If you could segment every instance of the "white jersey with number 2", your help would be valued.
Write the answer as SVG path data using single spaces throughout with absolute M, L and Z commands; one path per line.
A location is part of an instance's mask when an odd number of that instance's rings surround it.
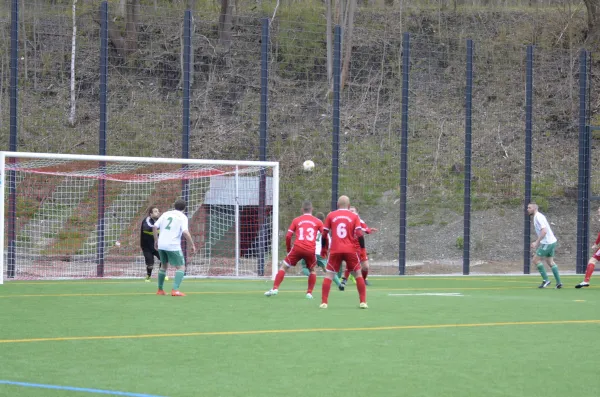
M 160 232 L 158 240 L 158 249 L 168 251 L 181 251 L 181 239 L 182 233 L 188 229 L 188 218 L 183 212 L 175 210 L 165 212 L 161 215 L 154 225 L 160 229 Z
M 535 215 L 533 220 L 536 233 L 539 236 L 543 228 L 546 228 L 546 234 L 544 238 L 540 242 L 540 244 L 551 244 L 557 242 L 557 239 L 553 233 L 547 220 L 545 216 L 542 213 L 538 212 Z

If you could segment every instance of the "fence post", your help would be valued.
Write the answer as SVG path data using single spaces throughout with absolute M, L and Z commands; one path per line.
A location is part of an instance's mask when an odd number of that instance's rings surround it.
M 410 51 L 410 34 L 406 31 L 403 35 L 402 53 L 402 78 L 401 133 L 401 148 L 400 171 L 400 218 L 399 241 L 399 275 L 404 275 L 406 266 L 406 232 L 407 192 L 408 148 L 408 122 L 409 100 L 409 85 Z
M 523 212 L 524 210 L 523 249 L 523 274 L 530 274 L 530 266 L 531 258 L 530 254 L 531 234 L 531 220 L 527 210 L 527 206 L 531 201 L 532 197 L 532 139 L 533 87 L 533 53 L 534 49 L 532 45 L 527 46 L 526 77 L 525 130 L 525 170 L 524 203 Z
M 269 18 L 263 18 L 262 23 L 261 46 L 261 97 L 260 114 L 259 161 L 267 161 L 267 143 L 268 121 L 268 100 L 269 94 L 268 89 L 269 43 L 270 37 L 269 26 L 270 22 Z M 257 274 L 260 276 L 264 276 L 266 239 L 266 226 L 265 222 L 266 214 L 266 200 L 267 178 L 265 169 L 261 168 L 259 176 L 259 196 L 258 219 L 258 265 Z M 275 240 L 271 244 L 278 244 Z
M 184 14 L 183 39 L 183 84 L 182 113 L 182 159 L 190 159 L 189 143 L 190 139 L 190 99 L 191 81 L 190 77 L 191 69 L 191 26 L 192 14 L 190 9 L 187 9 Z M 185 177 L 182 181 L 182 197 L 186 204 L 185 214 L 188 215 L 189 202 L 189 180 Z M 181 244 L 184 258 L 187 258 L 187 241 L 184 239 Z M 188 169 L 188 164 L 184 164 L 182 168 L 184 170 Z
M 100 77 L 99 92 L 100 96 L 99 149 L 99 155 L 106 155 L 107 110 L 107 95 L 108 61 L 108 5 L 107 1 L 102 1 L 100 8 L 100 16 L 101 20 L 100 33 Z M 105 179 L 101 177 L 98 184 L 97 232 L 97 277 L 103 277 L 104 273 L 104 259 L 105 254 L 104 250 L 105 242 Z M 106 162 L 102 161 L 99 164 L 101 175 L 105 175 Z
M 12 0 L 11 5 L 11 43 L 10 66 L 10 132 L 9 151 L 17 151 L 18 117 L 18 33 L 19 0 Z M 14 171 L 10 170 L 7 175 L 9 189 L 8 212 L 9 212 L 7 229 L 8 233 L 7 262 L 7 278 L 14 278 L 16 270 L 15 266 L 16 261 L 16 175 Z M 15 158 L 9 158 L 9 162 L 15 162 Z M 3 262 L 5 258 L 0 258 Z
M 332 185 L 331 208 L 332 211 L 337 209 L 337 203 L 339 191 L 339 158 L 340 154 L 339 149 L 340 117 L 340 100 L 341 78 L 341 43 L 342 29 L 340 25 L 336 25 L 334 29 L 334 37 L 333 82 L 333 120 L 332 143 Z
M 470 271 L 470 239 L 471 207 L 471 173 L 472 151 L 472 99 L 473 77 L 473 41 L 467 38 L 466 57 L 466 83 L 465 106 L 465 156 L 464 179 L 464 215 L 463 238 L 463 275 L 468 275 Z
M 579 140 L 578 185 L 578 212 L 577 227 L 578 227 L 577 238 L 576 274 L 581 274 L 585 272 L 586 263 L 588 252 L 589 226 L 589 187 L 590 171 L 588 166 L 589 162 L 589 139 L 590 132 L 586 122 L 587 86 L 588 81 L 587 74 L 587 52 L 585 49 L 580 52 L 579 67 L 580 65 L 579 82 L 580 90 L 579 97 L 580 101 L 579 106 Z

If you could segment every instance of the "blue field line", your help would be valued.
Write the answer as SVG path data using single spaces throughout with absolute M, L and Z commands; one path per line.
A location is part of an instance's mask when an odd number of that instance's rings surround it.
M 80 392 L 101 394 L 110 395 L 133 397 L 166 397 L 164 396 L 155 395 L 118 391 L 97 389 L 55 385 L 21 382 L 5 380 L 0 380 L 0 384 L 15 386 L 27 387 L 36 388 L 47 389 L 62 390 Z

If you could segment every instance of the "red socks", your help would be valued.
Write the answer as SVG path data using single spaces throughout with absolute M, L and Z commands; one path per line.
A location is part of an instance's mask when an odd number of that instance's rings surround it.
M 595 265 L 592 263 L 588 263 L 586 270 L 584 281 L 588 284 L 594 271 Z
M 317 277 L 315 273 L 310 273 L 308 279 L 308 286 L 307 293 L 311 293 L 312 294 L 314 287 L 316 283 Z
M 322 289 L 322 303 L 328 304 L 328 296 L 331 288 L 331 284 L 332 280 L 328 278 L 326 278 L 323 280 Z
M 350 272 L 347 268 L 344 272 L 343 278 L 347 280 L 349 278 Z
M 366 269 L 361 269 L 361 272 L 363 279 L 367 280 L 366 279 L 368 275 L 368 269 L 364 270 Z
M 364 279 L 361 277 L 357 278 L 356 279 L 356 284 L 359 295 L 360 303 L 366 303 L 366 285 Z
M 285 271 L 281 270 L 279 270 L 277 274 L 274 282 L 273 289 L 278 289 L 283 280 L 285 276 Z

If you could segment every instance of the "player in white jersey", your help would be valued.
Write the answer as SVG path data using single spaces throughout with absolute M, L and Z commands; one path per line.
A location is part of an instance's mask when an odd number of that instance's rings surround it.
M 532 261 L 542 276 L 543 280 L 539 288 L 546 288 L 551 284 L 544 266 L 544 261 L 552 271 L 556 281 L 556 289 L 562 288 L 558 267 L 554 262 L 554 256 L 557 243 L 557 239 L 552 231 L 546 218 L 542 213 L 538 211 L 538 205 L 532 202 L 528 204 L 527 211 L 530 216 L 533 216 L 533 224 L 538 238 L 531 244 L 531 248 L 536 250 Z
M 184 277 L 184 273 L 185 259 L 181 247 L 181 238 L 182 234 L 186 238 L 187 242 L 193 253 L 195 253 L 196 248 L 188 228 L 188 219 L 184 212 L 186 205 L 185 200 L 177 199 L 174 204 L 175 210 L 168 211 L 162 214 L 153 226 L 153 230 L 155 245 L 160 257 L 161 265 L 158 276 L 158 295 L 165 295 L 163 288 L 167 270 L 169 264 L 176 267 L 175 279 L 171 293 L 172 296 L 186 296 L 178 290 Z M 160 236 L 157 230 L 160 229 Z

